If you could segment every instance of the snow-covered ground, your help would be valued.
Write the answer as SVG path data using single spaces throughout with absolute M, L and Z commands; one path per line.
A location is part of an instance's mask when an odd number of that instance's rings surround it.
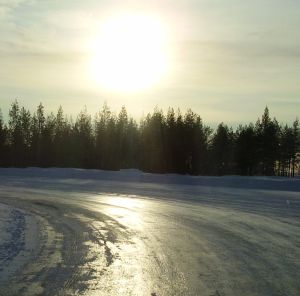
M 231 296 L 238 295 L 287 295 L 300 296 L 300 178 L 293 179 L 273 177 L 202 177 L 146 174 L 136 170 L 126 170 L 118 172 L 72 169 L 50 169 L 28 168 L 24 169 L 0 169 L 0 295 L 146 295 L 150 296 L 177 295 Z

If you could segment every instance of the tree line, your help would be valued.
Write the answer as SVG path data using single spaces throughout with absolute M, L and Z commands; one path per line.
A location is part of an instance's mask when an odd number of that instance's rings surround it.
M 11 104 L 7 123 L 4 121 L 0 111 L 0 167 L 26 167 L 30 166 L 45 167 L 69 167 L 101 169 L 106 170 L 117 170 L 127 168 L 137 168 L 146 172 L 163 173 L 173 173 L 199 175 L 224 175 L 229 174 L 252 175 L 269 175 L 292 176 L 298 173 L 300 145 L 299 123 L 296 119 L 291 126 L 279 124 L 276 118 L 271 118 L 267 106 L 260 118 L 253 124 L 241 125 L 235 130 L 223 123 L 219 124 L 215 130 L 204 124 L 200 116 L 189 109 L 185 114 L 170 108 L 166 114 L 161 110 L 157 108 L 146 116 L 138 123 L 128 115 L 124 106 L 118 114 L 113 113 L 105 103 L 102 108 L 93 118 L 85 109 L 79 113 L 75 120 L 65 115 L 61 106 L 56 114 L 46 113 L 41 103 L 33 114 L 16 101 Z

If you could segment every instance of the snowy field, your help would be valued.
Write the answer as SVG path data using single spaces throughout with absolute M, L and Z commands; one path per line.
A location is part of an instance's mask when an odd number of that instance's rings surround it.
M 29 168 L 25 169 L 0 169 L 0 295 L 101 295 L 105 296 L 118 295 L 164 296 L 179 295 L 220 296 L 300 296 L 300 179 L 256 177 L 201 177 L 147 174 L 134 170 L 112 172 L 72 169 L 47 169 Z

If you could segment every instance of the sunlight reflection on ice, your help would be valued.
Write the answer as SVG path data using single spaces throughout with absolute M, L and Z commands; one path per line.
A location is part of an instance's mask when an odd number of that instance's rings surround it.
M 138 229 L 142 229 L 142 221 L 139 216 L 135 211 L 130 210 L 120 207 L 118 207 L 114 208 L 112 207 L 107 210 L 107 213 L 115 219 L 120 223 L 132 228 Z
M 114 206 L 127 208 L 132 209 L 136 208 L 140 208 L 144 207 L 144 204 L 139 200 L 135 199 L 135 196 L 123 196 L 117 195 L 119 196 L 108 196 L 109 200 L 109 203 Z

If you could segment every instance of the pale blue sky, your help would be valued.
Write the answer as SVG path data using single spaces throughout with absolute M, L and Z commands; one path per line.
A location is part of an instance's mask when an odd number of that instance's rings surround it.
M 104 100 L 116 111 L 125 103 L 129 112 L 137 118 L 150 111 L 157 105 L 166 110 L 168 106 L 179 107 L 183 110 L 190 107 L 201 115 L 206 122 L 212 124 L 222 121 L 232 124 L 254 121 L 262 112 L 265 105 L 269 106 L 272 113 L 282 122 L 290 122 L 299 115 L 300 105 L 300 0 L 255 0 L 251 1 L 231 0 L 140 1 L 52 0 L 0 0 L 0 105 L 5 115 L 11 102 L 16 98 L 27 108 L 33 109 L 41 100 L 49 111 L 56 111 L 60 103 L 67 114 L 77 114 L 85 104 L 92 114 L 103 105 Z M 137 93 L 123 94 L 105 91 L 96 85 L 92 84 L 86 70 L 86 64 L 89 57 L 88 45 L 96 26 L 103 18 L 124 10 L 151 13 L 159 16 L 170 29 L 170 40 L 172 71 L 166 81 L 158 86 Z

